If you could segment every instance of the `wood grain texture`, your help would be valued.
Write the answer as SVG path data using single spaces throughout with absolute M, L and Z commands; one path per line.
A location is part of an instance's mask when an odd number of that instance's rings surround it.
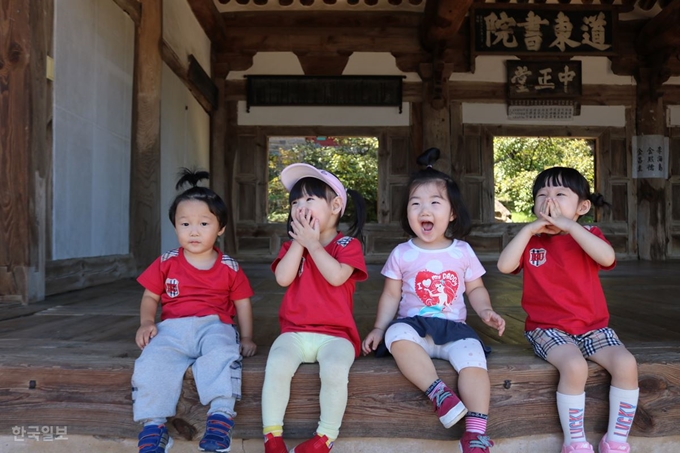
M 162 30 L 162 0 L 144 0 L 140 24 L 136 29 L 135 42 L 132 127 L 131 183 L 130 218 L 130 246 L 138 268 L 143 269 L 156 259 L 160 252 L 160 108 L 162 63 L 160 49 Z
M 116 255 L 67 259 L 46 262 L 46 287 L 45 291 L 47 295 L 58 294 L 111 282 L 134 276 L 137 272 L 133 256 L 129 255 Z
M 45 157 L 50 151 L 46 149 L 47 135 L 47 113 L 46 48 L 48 40 L 46 36 L 46 19 L 51 13 L 51 3 L 12 1 L 6 0 L 0 9 L 0 163 L 0 266 L 0 301 L 19 302 L 26 303 L 44 298 L 45 230 L 46 208 Z
M 141 5 L 140 1 L 136 0 L 113 0 L 132 20 L 137 27 L 140 23 L 141 17 Z
M 130 380 L 135 353 L 133 344 L 106 343 L 58 342 L 48 347 L 26 340 L 9 361 L 0 357 L 0 401 L 4 409 L 0 415 L 0 429 L 8 429 L 17 424 L 69 425 L 69 433 L 134 437 L 140 428 L 131 419 Z M 360 357 L 350 371 L 348 403 L 340 436 L 361 437 L 412 437 L 434 439 L 456 439 L 462 434 L 463 423 L 448 430 L 443 428 L 434 414 L 429 400 L 399 372 L 393 358 Z M 489 435 L 499 438 L 516 437 L 534 434 L 538 430 L 544 433 L 561 433 L 555 407 L 556 369 L 534 356 L 528 346 L 497 345 L 488 360 L 491 385 L 491 412 L 489 420 Z M 674 435 L 680 418 L 680 357 L 677 346 L 658 344 L 637 344 L 629 347 L 639 361 L 640 397 L 638 412 L 631 435 L 651 437 Z M 304 438 L 315 429 L 318 422 L 319 367 L 315 364 L 302 364 L 293 378 L 290 399 L 285 418 L 285 437 Z M 261 438 L 261 393 L 267 352 L 262 351 L 257 356 L 243 360 L 243 399 L 235 406 L 238 413 L 234 434 L 238 438 Z M 173 436 L 197 439 L 202 434 L 206 410 L 199 402 L 191 371 L 186 372 L 177 415 L 168 422 Z M 601 433 L 607 429 L 609 376 L 600 366 L 590 363 L 586 394 L 586 431 Z M 449 364 L 435 359 L 436 370 L 442 379 L 455 389 L 458 377 Z M 0 352 L 16 347 L 16 341 L 0 340 Z M 27 408 L 37 405 L 42 406 L 39 417 Z M 59 359 L 54 358 L 54 350 L 59 350 Z M 35 388 L 29 388 L 32 380 Z
M 161 56 L 163 61 L 183 83 L 206 112 L 210 114 L 216 106 L 217 102 L 217 89 L 215 85 L 192 54 L 188 56 L 188 63 L 183 61 L 165 40 L 162 40 L 160 48 Z

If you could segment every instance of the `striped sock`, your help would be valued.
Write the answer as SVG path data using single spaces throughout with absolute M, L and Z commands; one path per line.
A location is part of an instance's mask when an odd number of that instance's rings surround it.
M 466 427 L 466 431 L 473 432 L 481 434 L 485 434 L 487 426 L 488 416 L 489 415 L 475 412 L 468 412 L 465 419 Z
M 446 385 L 440 379 L 436 379 L 431 385 L 425 392 L 427 396 L 431 401 L 436 402 L 438 395 L 446 389 Z

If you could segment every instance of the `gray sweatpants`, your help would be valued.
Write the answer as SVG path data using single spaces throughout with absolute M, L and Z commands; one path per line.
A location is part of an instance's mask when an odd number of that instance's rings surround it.
M 241 374 L 242 368 L 238 333 L 233 325 L 222 323 L 217 315 L 170 319 L 161 322 L 157 325 L 158 333 L 143 350 L 140 356 L 135 362 L 132 384 L 133 416 L 136 422 L 165 418 L 174 416 L 182 387 L 183 377 L 187 368 L 191 365 L 201 405 L 211 405 L 207 413 L 221 412 L 233 417 L 235 401 L 241 398 Z

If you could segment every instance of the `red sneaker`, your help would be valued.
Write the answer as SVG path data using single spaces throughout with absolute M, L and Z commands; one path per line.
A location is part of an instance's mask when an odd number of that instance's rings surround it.
M 439 394 L 434 402 L 434 410 L 437 414 L 442 424 L 445 428 L 449 428 L 462 419 L 468 411 L 467 409 L 460 399 L 446 386 L 443 391 Z
M 494 444 L 488 436 L 474 432 L 466 431 L 460 441 L 459 445 L 461 453 L 488 453 L 490 449 Z
M 328 446 L 328 437 L 324 435 L 322 436 L 315 434 L 312 438 L 300 444 L 291 450 L 290 449 L 290 453 L 329 453 L 333 445 L 332 441 Z
M 281 436 L 275 436 L 269 433 L 264 436 L 264 443 L 265 453 L 288 453 L 288 450 Z

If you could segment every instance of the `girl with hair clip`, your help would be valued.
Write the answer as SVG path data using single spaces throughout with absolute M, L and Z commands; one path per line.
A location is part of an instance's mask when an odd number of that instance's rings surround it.
M 319 399 L 320 407 L 320 421 L 313 437 L 292 449 L 291 453 L 328 453 L 338 435 L 347 402 L 347 391 L 349 370 L 360 351 L 360 339 L 353 315 L 353 298 L 356 282 L 366 280 L 367 274 L 361 243 L 354 237 L 360 237 L 366 216 L 365 201 L 356 191 L 346 191 L 341 182 L 332 174 L 302 162 L 285 167 L 280 176 L 281 182 L 289 192 L 290 210 L 287 229 L 292 240 L 284 243 L 272 267 L 278 284 L 287 288 L 279 312 L 281 335 L 274 341 L 268 356 L 262 393 L 262 415 L 265 453 L 288 453 L 282 437 L 284 416 L 289 400 L 292 377 L 301 363 L 319 363 L 321 384 Z M 347 204 L 348 192 L 353 199 L 356 209 L 356 220 L 351 229 L 353 237 L 338 232 L 338 226 Z
M 180 247 L 165 253 L 151 264 L 137 279 L 145 289 L 140 306 L 140 326 L 136 334 L 136 343 L 143 351 L 135 363 L 132 379 L 133 419 L 144 424 L 138 443 L 139 453 L 160 453 L 168 450 L 173 443 L 165 425 L 167 418 L 175 415 L 186 369 L 191 365 L 201 403 L 209 406 L 205 433 L 199 443 L 199 451 L 226 452 L 230 451 L 235 401 L 241 397 L 241 359 L 255 354 L 256 346 L 252 339 L 252 312 L 250 298 L 253 292 L 247 278 L 236 261 L 221 252 L 215 245 L 217 239 L 225 230 L 227 211 L 224 201 L 211 189 L 198 186 L 199 181 L 208 178 L 208 173 L 183 169 L 176 189 L 188 183 L 190 187 L 175 198 L 169 210 L 169 217 L 175 229 Z M 154 322 L 159 303 L 161 307 L 161 323 Z M 234 315 L 238 318 L 239 331 L 234 326 Z
M 402 227 L 412 238 L 394 248 L 382 270 L 385 280 L 374 327 L 361 344 L 365 355 L 376 349 L 383 339 L 387 349 L 394 357 L 401 372 L 433 402 L 434 410 L 444 426 L 448 429 L 466 415 L 466 431 L 458 443 L 462 453 L 487 453 L 494 443 L 485 435 L 490 401 L 490 382 L 486 366 L 485 348 L 478 336 L 465 322 L 467 314 L 463 293 L 467 294 L 470 304 L 484 323 L 498 330 L 499 335 L 503 334 L 506 321 L 491 308 L 490 298 L 481 278 L 485 271 L 469 244 L 463 241 L 471 226 L 469 214 L 462 201 L 458 186 L 451 177 L 431 167 L 441 155 L 438 149 L 430 148 L 418 157 L 418 164 L 426 168 L 414 174 L 409 181 L 401 221 Z M 458 380 L 459 398 L 437 375 L 432 358 L 448 360 L 459 374 Z
M 518 273 L 523 270 L 522 306 L 526 313 L 525 336 L 533 347 L 535 354 L 555 366 L 560 375 L 557 390 L 557 410 L 564 434 L 562 453 L 592 453 L 593 448 L 586 438 L 584 426 L 585 386 L 588 375 L 588 360 L 598 363 L 611 374 L 609 428 L 599 444 L 599 453 L 631 452 L 627 440 L 636 409 L 639 391 L 636 359 L 623 345 L 613 330 L 608 327 L 609 314 L 598 274 L 600 270 L 609 270 L 615 266 L 615 252 L 598 227 L 578 224 L 578 219 L 589 212 L 592 206 L 600 207 L 606 205 L 601 195 L 591 193 L 587 180 L 574 168 L 554 167 L 543 171 L 537 177 L 533 186 L 534 212 L 538 219 L 524 226 L 500 254 L 497 268 L 504 273 Z

